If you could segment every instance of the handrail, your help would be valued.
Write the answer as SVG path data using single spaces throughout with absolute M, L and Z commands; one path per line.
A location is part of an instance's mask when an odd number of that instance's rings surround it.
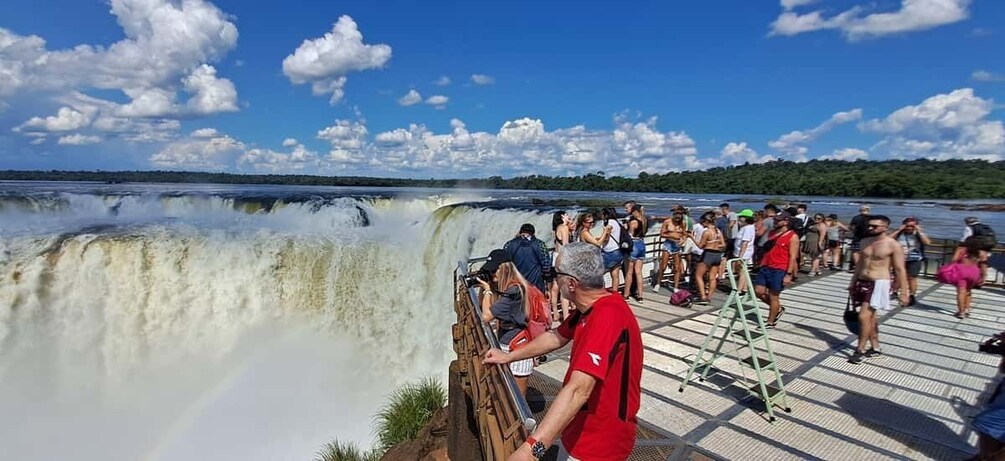
M 517 409 L 524 429 L 531 433 L 536 427 L 537 422 L 518 386 L 508 365 L 496 365 L 503 377 L 508 396 Z M 472 313 L 481 328 L 482 333 L 492 348 L 500 348 L 498 341 L 489 324 L 483 321 L 481 307 L 476 291 L 474 287 L 468 287 L 467 292 L 472 304 Z M 461 279 L 456 276 L 468 277 L 470 264 L 487 258 L 477 259 L 459 263 L 454 279 L 456 284 Z

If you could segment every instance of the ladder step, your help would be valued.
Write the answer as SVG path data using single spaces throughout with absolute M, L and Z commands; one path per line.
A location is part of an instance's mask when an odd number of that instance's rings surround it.
M 750 336 L 752 341 L 756 341 L 764 337 L 766 335 L 762 332 L 757 331 L 753 330 L 750 330 Z M 746 338 L 744 334 L 743 330 L 735 330 L 732 334 L 742 340 L 746 341 Z
M 766 384 L 765 386 L 768 394 L 767 398 L 769 401 L 773 399 L 784 391 L 776 386 L 771 384 Z M 759 385 L 756 385 L 749 388 L 752 393 L 759 396 L 761 395 L 761 390 Z
M 758 322 L 758 315 L 757 311 L 753 310 L 746 312 L 745 316 L 748 321 L 756 323 Z
M 754 356 L 750 356 L 742 360 L 741 362 L 753 368 L 754 366 L 754 360 L 756 360 L 758 365 L 761 370 L 765 369 L 773 365 L 771 361 Z

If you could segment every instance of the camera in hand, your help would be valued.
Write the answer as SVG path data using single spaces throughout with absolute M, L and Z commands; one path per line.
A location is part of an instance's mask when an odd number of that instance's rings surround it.
M 477 271 L 465 276 L 464 281 L 466 286 L 470 288 L 479 286 L 479 280 L 484 281 L 487 283 L 491 283 L 491 274 L 487 272 L 483 271 Z

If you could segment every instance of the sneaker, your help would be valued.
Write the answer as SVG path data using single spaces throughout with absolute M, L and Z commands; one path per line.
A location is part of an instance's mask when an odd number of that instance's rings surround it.
M 660 291 L 660 285 L 654 285 L 652 288 L 652 290 L 653 292 L 658 294 Z
M 864 361 L 866 357 L 866 353 L 856 350 L 853 354 L 848 360 L 849 363 L 856 364 L 860 364 Z
M 864 356 L 867 358 L 877 358 L 882 356 L 881 352 L 872 348 L 871 348 L 865 352 Z

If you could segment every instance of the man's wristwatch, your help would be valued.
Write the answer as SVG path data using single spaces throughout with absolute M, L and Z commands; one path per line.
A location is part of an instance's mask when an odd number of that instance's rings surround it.
M 547 451 L 547 449 L 543 443 L 537 440 L 533 437 L 529 437 L 526 439 L 526 443 L 531 446 L 531 452 L 534 457 L 539 460 L 543 459 Z

